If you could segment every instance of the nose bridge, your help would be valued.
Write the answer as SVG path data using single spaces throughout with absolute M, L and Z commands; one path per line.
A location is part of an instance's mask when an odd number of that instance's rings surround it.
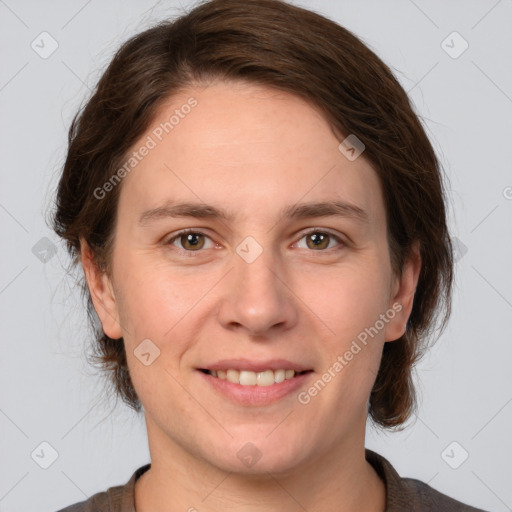
M 236 253 L 234 257 L 234 268 L 230 275 L 229 289 L 219 313 L 219 320 L 225 324 L 238 324 L 244 327 L 252 334 L 264 334 L 268 330 L 277 325 L 284 327 L 295 321 L 296 316 L 290 291 L 282 281 L 286 282 L 285 267 L 270 247 L 265 247 L 252 237 L 247 237 L 236 248 Z
M 263 247 L 250 236 L 236 248 L 237 255 L 234 273 L 239 284 L 239 286 L 246 287 L 248 292 L 267 293 L 275 294 L 276 289 L 282 287 L 282 284 L 277 277 L 279 272 L 280 264 L 274 253 L 270 247 Z

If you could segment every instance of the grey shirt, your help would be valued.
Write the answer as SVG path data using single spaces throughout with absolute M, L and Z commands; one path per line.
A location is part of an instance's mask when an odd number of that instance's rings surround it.
M 374 468 L 385 484 L 386 490 L 386 505 L 385 512 L 486 512 L 462 503 L 442 494 L 419 480 L 408 478 L 402 478 L 388 461 L 380 455 L 366 448 L 366 459 Z M 125 485 L 111 487 L 106 491 L 98 493 L 83 501 L 62 509 L 57 512 L 136 512 L 134 502 L 134 490 L 136 480 L 151 467 L 149 463 L 137 469 Z

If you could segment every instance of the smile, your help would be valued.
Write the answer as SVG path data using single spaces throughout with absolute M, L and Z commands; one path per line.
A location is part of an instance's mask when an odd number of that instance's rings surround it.
M 228 381 L 234 384 L 239 384 L 243 386 L 270 386 L 292 379 L 296 376 L 307 372 L 308 371 L 298 372 L 300 371 L 282 369 L 274 370 L 269 369 L 259 372 L 244 370 L 231 369 L 214 371 L 203 369 L 201 371 L 219 379 Z
M 305 386 L 314 373 L 313 369 L 295 373 L 295 370 L 267 370 L 256 372 L 245 370 L 238 371 L 233 369 L 212 371 L 205 369 L 198 369 L 197 374 L 202 377 L 204 383 L 218 395 L 237 405 L 257 407 L 267 406 L 295 393 Z

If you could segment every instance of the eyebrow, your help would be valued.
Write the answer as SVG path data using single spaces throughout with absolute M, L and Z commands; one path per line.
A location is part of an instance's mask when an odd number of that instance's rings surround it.
M 369 217 L 366 211 L 354 204 L 338 200 L 335 201 L 303 203 L 287 206 L 281 209 L 280 216 L 293 220 L 318 217 L 340 217 L 353 219 L 361 223 L 369 224 Z M 189 217 L 203 219 L 219 219 L 228 222 L 234 220 L 234 215 L 226 210 L 202 203 L 194 203 L 190 202 L 178 203 L 169 200 L 165 204 L 143 212 L 139 218 L 139 224 L 143 226 L 147 225 L 153 221 L 166 218 L 178 218 Z

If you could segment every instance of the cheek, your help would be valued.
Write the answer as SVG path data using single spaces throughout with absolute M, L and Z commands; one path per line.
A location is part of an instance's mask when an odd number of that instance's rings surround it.
M 327 336 L 338 340 L 341 345 L 355 337 L 366 328 L 371 327 L 388 306 L 388 276 L 384 270 L 377 261 L 341 266 L 337 269 L 328 267 L 316 273 L 313 278 L 309 275 L 302 278 L 296 289 L 297 295 L 314 315 L 322 332 Z
M 180 272 L 165 265 L 157 264 L 145 265 L 132 263 L 125 266 L 125 272 L 117 274 L 122 285 L 119 308 L 129 369 L 134 384 L 141 398 L 151 399 L 163 381 L 180 396 L 180 388 L 172 376 L 178 377 L 183 356 L 190 349 L 193 340 L 197 339 L 197 331 L 202 322 L 198 322 L 198 315 L 203 315 L 206 301 L 200 301 L 215 284 L 216 276 L 204 277 L 200 273 Z M 146 356 L 146 362 L 154 360 L 146 367 L 142 355 L 149 352 L 151 356 Z
M 323 373 L 319 378 L 325 382 L 333 382 L 329 386 L 335 400 L 341 399 L 343 403 L 363 403 L 371 390 L 378 371 L 385 335 L 386 323 L 382 321 L 380 315 L 385 314 L 388 308 L 388 276 L 386 268 L 375 258 L 363 265 L 355 265 L 343 268 L 339 273 L 332 273 L 327 277 L 311 281 L 304 281 L 302 296 L 315 315 L 317 325 L 316 332 L 321 332 L 320 342 L 324 350 Z
M 200 298 L 209 288 L 206 281 L 198 276 L 181 274 L 162 265 L 145 265 L 134 262 L 125 266 L 125 272 L 118 274 L 121 285 L 119 305 L 120 317 L 129 337 L 134 341 L 141 336 L 160 340 L 183 318 L 191 311 Z

